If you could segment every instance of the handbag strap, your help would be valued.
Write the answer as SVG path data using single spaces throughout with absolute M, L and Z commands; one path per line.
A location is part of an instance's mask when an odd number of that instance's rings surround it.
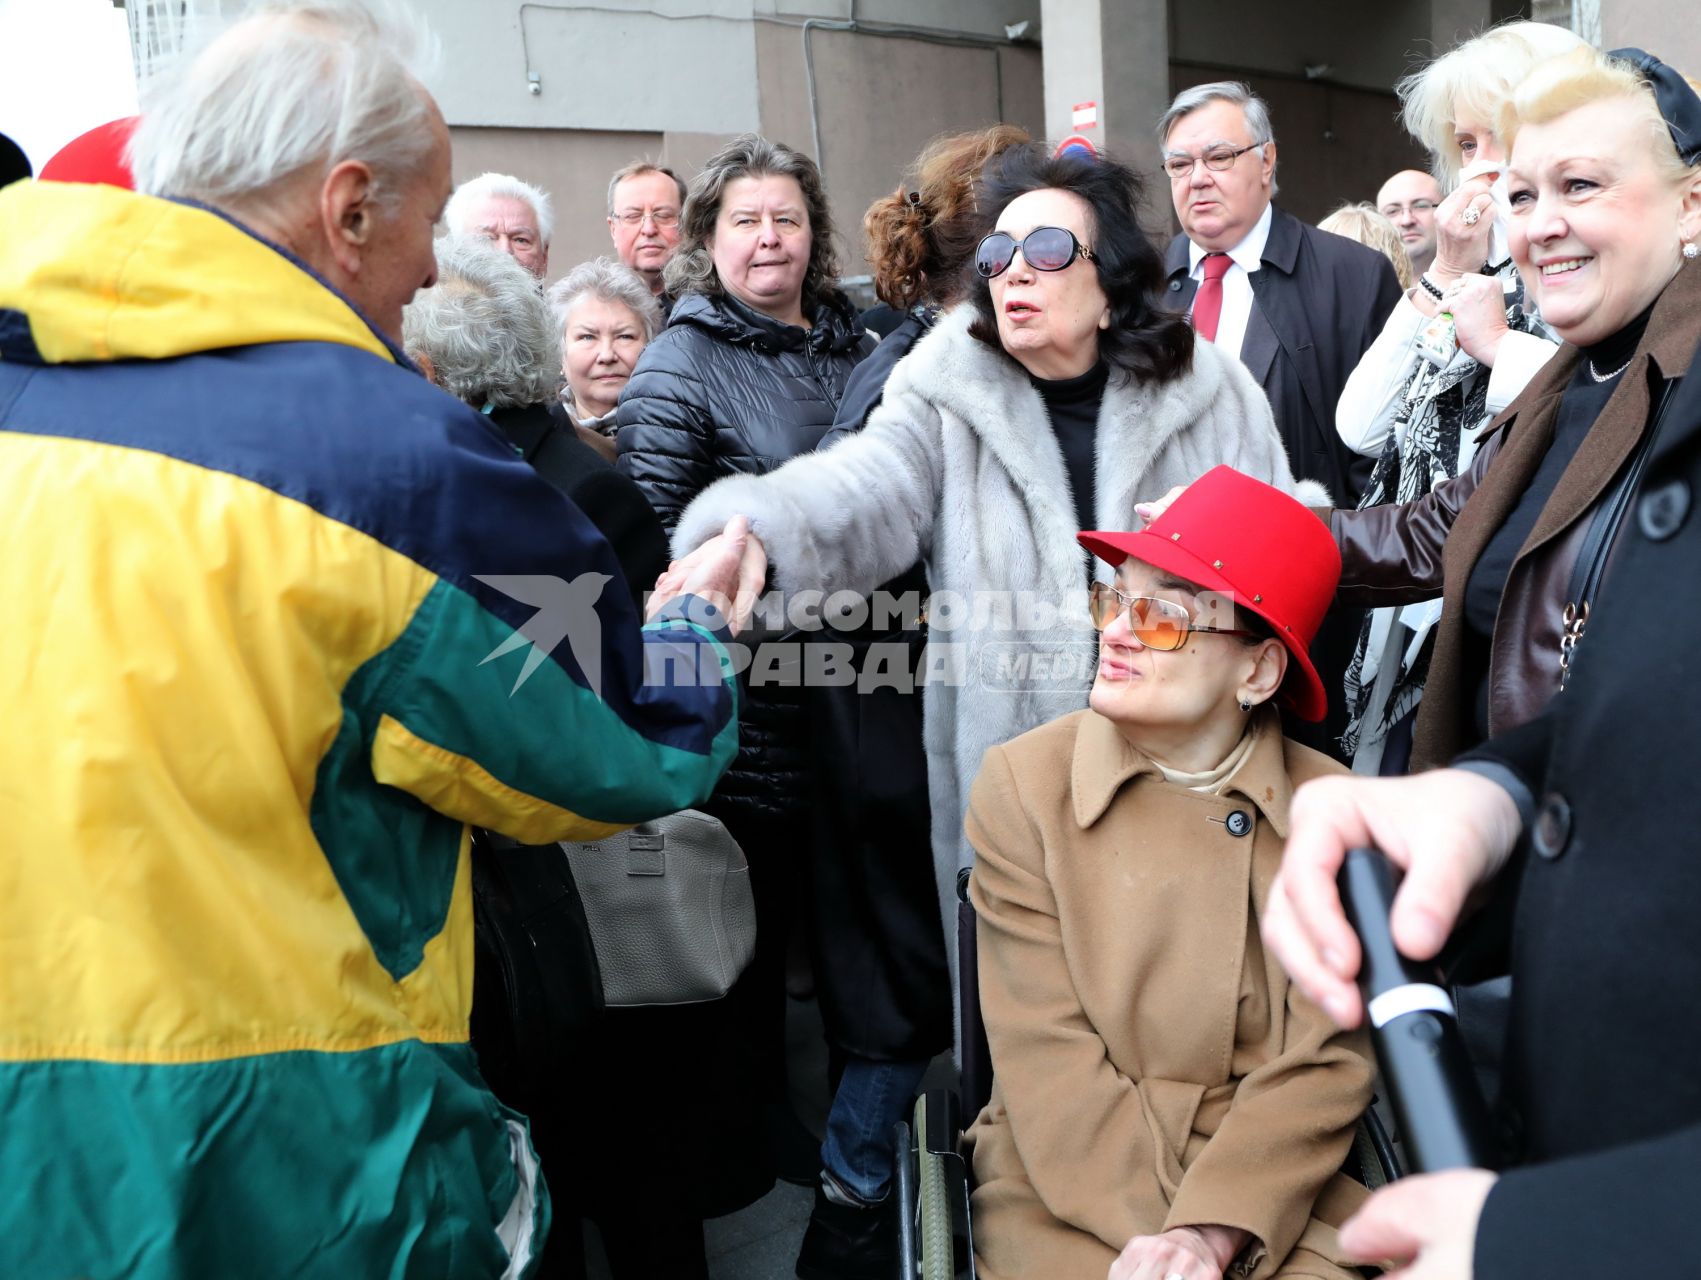
M 1566 687 L 1577 648 L 1585 631 L 1590 604 L 1602 578 L 1620 525 L 1634 497 L 1679 380 L 1665 379 L 1651 422 L 1611 492 L 1597 505 L 1570 576 L 1564 610 L 1560 665 L 1560 691 Z

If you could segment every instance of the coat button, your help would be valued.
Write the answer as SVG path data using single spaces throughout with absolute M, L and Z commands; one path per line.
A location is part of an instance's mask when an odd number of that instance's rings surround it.
M 1571 832 L 1572 822 L 1571 808 L 1565 798 L 1557 793 L 1548 793 L 1543 797 L 1533 826 L 1532 839 L 1533 847 L 1538 855 L 1549 860 L 1556 859 L 1564 850 Z
M 1249 814 L 1241 810 L 1235 810 L 1228 815 L 1225 825 L 1230 835 L 1237 837 L 1243 837 L 1249 834 L 1253 828 L 1253 823 Z
M 1171 292 L 1180 292 L 1182 288 L 1182 282 L 1179 278 L 1169 281 L 1169 288 Z
M 1691 505 L 1691 493 L 1688 485 L 1683 479 L 1673 479 L 1648 490 L 1641 499 L 1638 510 L 1638 524 L 1644 536 L 1653 541 L 1663 541 L 1674 535 L 1684 522 Z

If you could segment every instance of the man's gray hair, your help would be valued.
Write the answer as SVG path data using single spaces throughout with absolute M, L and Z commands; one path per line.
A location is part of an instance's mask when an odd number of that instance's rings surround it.
M 268 0 L 214 40 L 176 74 L 161 75 L 147 98 L 130 153 L 137 189 L 147 194 L 193 198 L 218 206 L 241 207 L 262 200 L 289 179 L 306 172 L 325 173 L 348 159 L 364 162 L 375 172 L 374 201 L 393 209 L 407 180 L 421 169 L 434 150 L 433 109 L 419 80 L 437 47 L 421 21 L 393 0 Z
M 546 299 L 554 315 L 558 334 L 562 331 L 574 306 L 587 296 L 627 307 L 638 319 L 643 329 L 646 344 L 655 337 L 663 322 L 661 306 L 645 281 L 635 270 L 610 257 L 598 257 L 575 267 L 547 291 Z
M 1228 102 L 1241 107 L 1251 143 L 1258 147 L 1274 142 L 1275 138 L 1267 104 L 1243 82 L 1221 81 L 1190 87 L 1177 95 L 1159 120 L 1156 131 L 1161 148 L 1166 146 L 1169 134 L 1180 119 L 1216 101 Z M 1277 190 L 1273 173 L 1271 188 L 1272 196 Z
M 617 186 L 627 179 L 649 173 L 660 173 L 672 179 L 677 189 L 679 204 L 682 210 L 687 197 L 687 185 L 672 169 L 642 158 L 629 163 L 615 172 L 609 182 L 607 194 L 607 212 L 609 217 L 614 217 Z
M 513 258 L 478 239 L 451 236 L 435 244 L 439 276 L 436 286 L 419 292 L 403 312 L 403 346 L 412 355 L 428 358 L 437 385 L 476 408 L 529 406 L 553 399 L 561 378 L 559 331 L 532 275 Z
M 487 172 L 462 184 L 454 191 L 444 211 L 444 221 L 452 235 L 471 234 L 477 229 L 466 224 L 474 207 L 489 198 L 507 198 L 522 201 L 532 208 L 542 246 L 547 248 L 551 241 L 553 222 L 552 202 L 548 194 L 537 187 L 511 175 Z

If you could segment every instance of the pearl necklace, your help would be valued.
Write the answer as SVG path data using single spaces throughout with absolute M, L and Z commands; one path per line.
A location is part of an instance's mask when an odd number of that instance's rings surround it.
M 1624 372 L 1634 360 L 1633 356 L 1617 369 L 1604 374 L 1597 371 L 1592 360 L 1587 361 L 1587 371 L 1595 383 L 1604 383 L 1610 381 Z

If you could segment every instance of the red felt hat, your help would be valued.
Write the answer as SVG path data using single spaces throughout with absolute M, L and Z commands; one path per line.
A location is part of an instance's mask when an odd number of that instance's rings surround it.
M 86 132 L 67 144 L 44 164 L 39 176 L 42 180 L 68 182 L 101 183 L 133 190 L 134 183 L 126 152 L 139 120 L 137 115 L 111 121 Z
M 1307 651 L 1334 597 L 1341 566 L 1340 553 L 1326 523 L 1299 502 L 1271 486 L 1225 466 L 1217 466 L 1187 488 L 1155 522 L 1140 532 L 1081 532 L 1077 539 L 1093 554 L 1118 568 L 1129 556 L 1231 598 L 1236 605 L 1265 619 L 1292 657 L 1280 694 L 1305 720 L 1320 721 L 1327 712 L 1327 694 Z

